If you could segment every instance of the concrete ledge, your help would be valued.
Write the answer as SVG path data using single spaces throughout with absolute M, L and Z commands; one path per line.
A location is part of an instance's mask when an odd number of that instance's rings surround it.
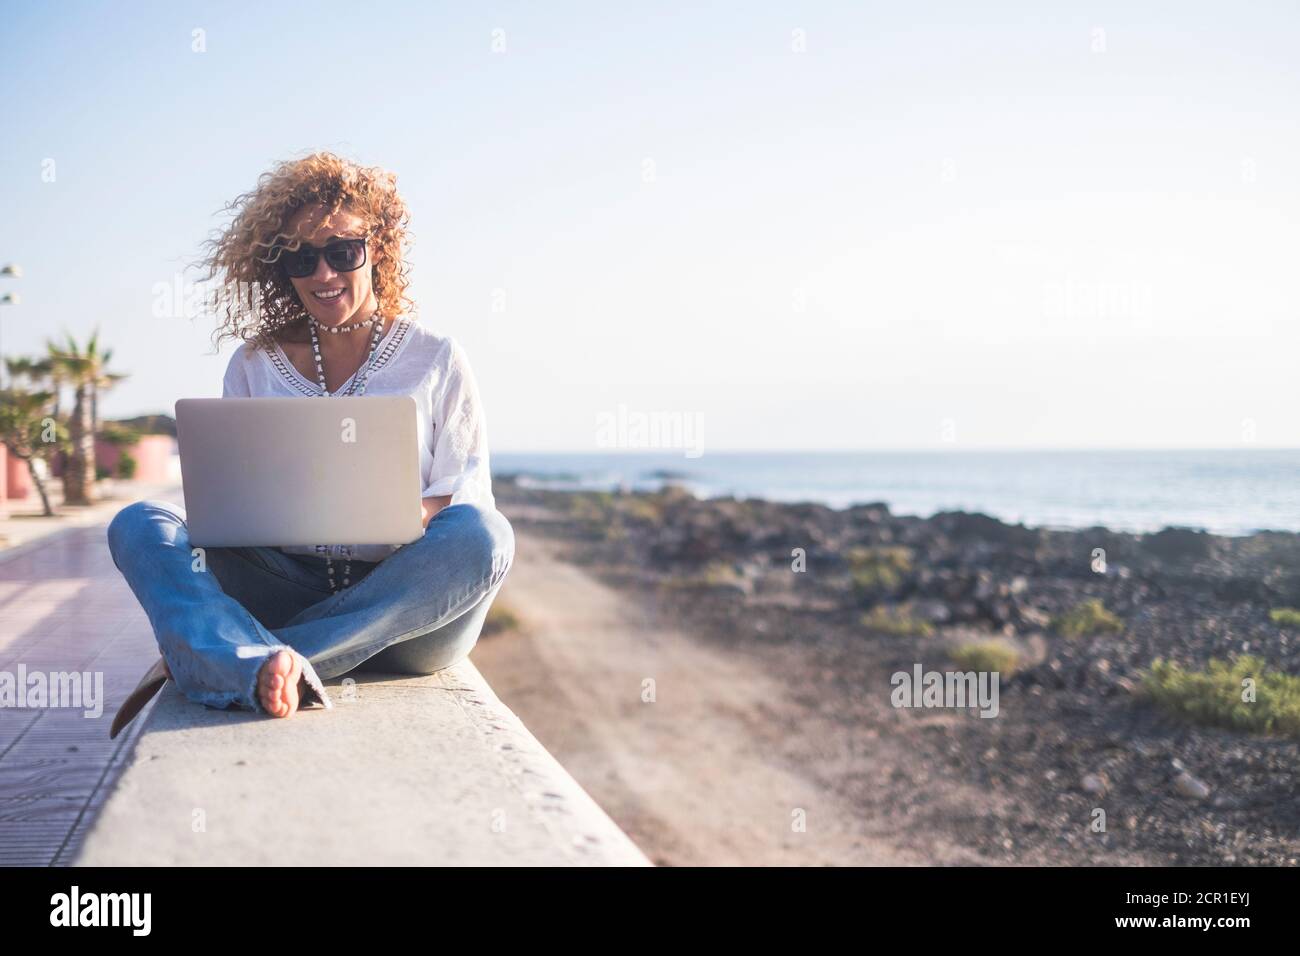
M 469 661 L 434 675 L 412 679 L 359 674 L 354 685 L 328 681 L 335 708 L 306 710 L 286 720 L 204 708 L 189 702 L 169 683 L 148 715 L 133 757 L 83 845 L 77 865 L 650 865 L 645 856 L 500 701 Z

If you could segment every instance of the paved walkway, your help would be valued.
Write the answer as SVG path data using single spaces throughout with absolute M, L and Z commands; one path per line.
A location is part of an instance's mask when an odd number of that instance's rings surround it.
M 0 865 L 70 865 L 87 831 L 128 757 L 145 720 L 139 718 L 113 742 L 107 732 L 116 709 L 158 653 L 147 619 L 112 562 L 103 531 L 116 509 L 103 509 L 98 525 L 68 528 L 11 556 L 0 553 L 0 671 L 18 676 L 20 664 L 31 672 L 103 672 L 102 716 L 87 719 L 82 710 L 0 706 Z
M 48 489 L 55 516 L 45 517 L 38 497 L 33 493 L 25 500 L 9 500 L 0 507 L 0 563 L 7 561 L 64 533 L 73 528 L 105 525 L 122 506 L 136 500 L 158 498 L 181 501 L 180 485 L 176 482 L 156 483 L 104 479 L 97 483 L 98 502 L 89 506 L 68 506 L 63 503 L 61 483 L 52 481 Z

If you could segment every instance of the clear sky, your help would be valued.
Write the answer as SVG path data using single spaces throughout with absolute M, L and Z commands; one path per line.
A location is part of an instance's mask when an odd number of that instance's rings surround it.
M 130 380 L 102 400 L 108 417 L 169 410 L 176 397 L 218 395 L 227 354 L 211 354 L 207 321 L 155 314 L 160 284 L 180 282 L 222 207 L 273 162 L 321 147 L 394 170 L 413 213 L 413 292 L 423 324 L 464 344 L 481 385 L 494 450 L 594 450 L 599 416 L 619 409 L 694 416 L 708 450 L 884 448 L 1300 446 L 1300 337 L 1295 264 L 1300 236 L 1300 14 L 1294 2 L 1258 3 L 523 3 L 4 3 L 0 7 L 0 262 L 19 262 L 26 275 L 0 284 L 23 301 L 0 309 L 0 349 L 34 354 L 50 334 L 99 328 Z

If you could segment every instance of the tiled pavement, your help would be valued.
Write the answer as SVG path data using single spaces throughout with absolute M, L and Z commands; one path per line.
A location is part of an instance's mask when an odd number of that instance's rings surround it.
M 0 564 L 0 670 L 17 675 L 20 663 L 30 672 L 86 671 L 103 673 L 103 714 L 97 718 L 85 718 L 82 709 L 0 707 L 0 865 L 69 865 L 128 756 L 144 721 L 141 715 L 114 742 L 107 733 L 114 712 L 158 654 L 146 616 L 111 561 L 102 525 L 74 528 Z

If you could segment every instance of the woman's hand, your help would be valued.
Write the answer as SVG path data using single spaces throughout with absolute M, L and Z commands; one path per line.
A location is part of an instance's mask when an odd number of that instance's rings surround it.
M 450 504 L 452 495 L 436 496 L 422 498 L 422 524 L 426 529 L 429 522 L 442 508 L 446 507 Z

